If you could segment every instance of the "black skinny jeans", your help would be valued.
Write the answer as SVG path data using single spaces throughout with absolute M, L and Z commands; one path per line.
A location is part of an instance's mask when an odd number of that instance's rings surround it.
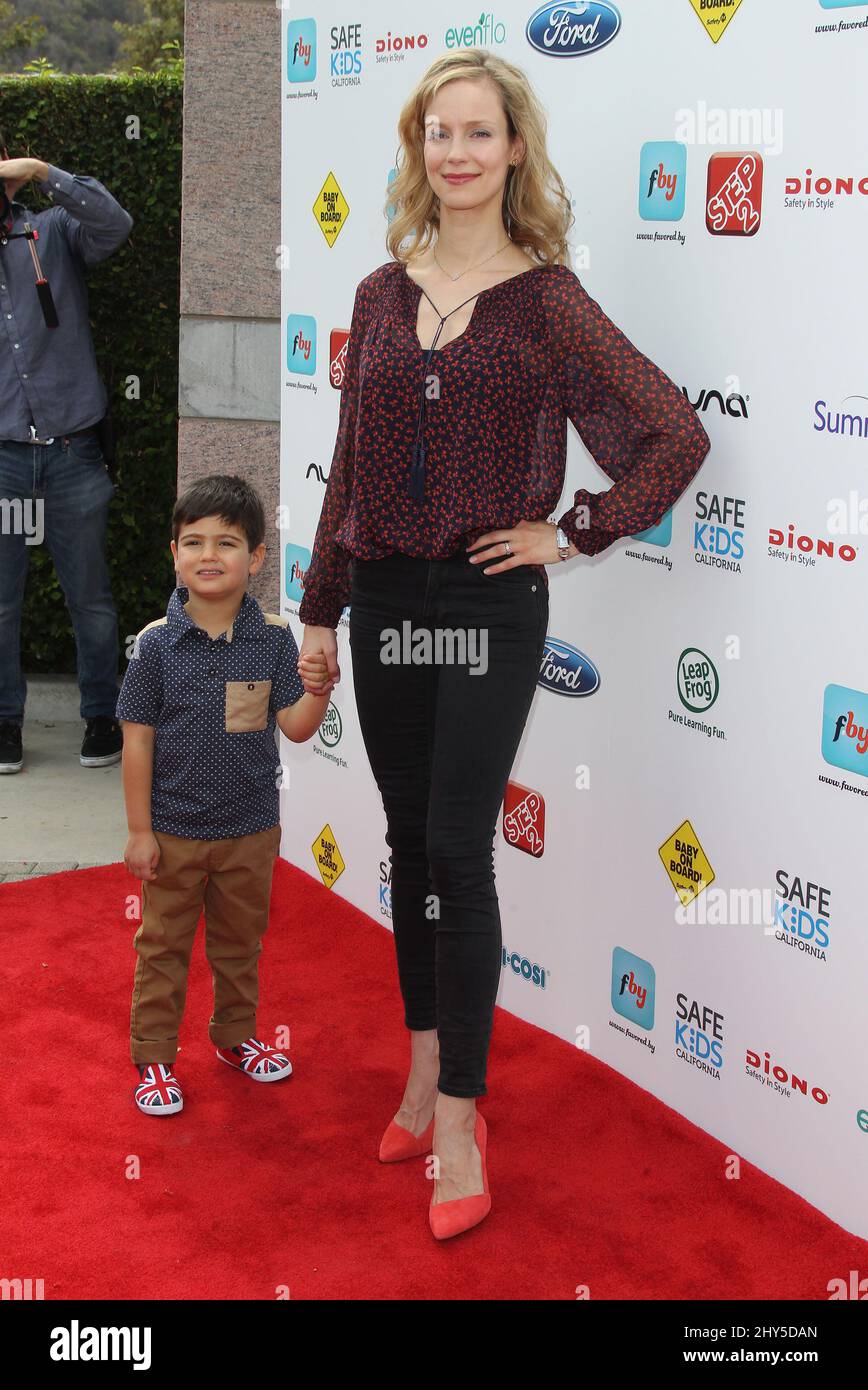
M 501 927 L 493 864 L 493 839 L 507 783 L 532 702 L 544 647 L 549 611 L 548 593 L 540 572 L 521 565 L 488 577 L 473 563 L 463 548 L 446 559 L 430 560 L 400 554 L 352 562 L 350 638 L 356 704 L 367 755 L 383 800 L 391 858 L 392 925 L 407 1029 L 439 1031 L 441 1093 L 461 1097 L 485 1096 L 486 1063 L 501 969 Z M 413 645 L 426 632 L 432 642 L 428 654 Z

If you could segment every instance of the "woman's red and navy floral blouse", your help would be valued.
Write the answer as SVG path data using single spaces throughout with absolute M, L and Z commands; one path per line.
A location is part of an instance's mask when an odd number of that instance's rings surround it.
M 710 440 L 684 393 L 613 324 L 566 265 L 537 266 L 479 292 L 466 331 L 432 352 L 419 346 L 416 328 L 421 289 L 399 261 L 390 261 L 368 274 L 357 287 L 348 341 L 336 444 L 299 612 L 301 623 L 335 627 L 350 598 L 350 557 L 380 558 L 395 551 L 424 558 L 446 558 L 487 532 L 549 517 L 559 502 L 566 474 L 567 416 L 613 486 L 596 494 L 580 488 L 559 523 L 578 551 L 590 555 L 657 523 L 685 490 L 708 452 Z M 537 566 L 547 585 L 546 565 Z

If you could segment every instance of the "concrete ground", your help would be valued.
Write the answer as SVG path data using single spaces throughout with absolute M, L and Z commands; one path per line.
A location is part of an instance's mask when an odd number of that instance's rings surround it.
M 0 776 L 0 883 L 76 868 L 122 861 L 126 827 L 119 763 L 106 768 L 83 768 L 78 760 L 85 725 L 78 715 L 78 689 L 73 677 L 28 677 L 27 705 L 23 730 L 24 765 L 20 773 Z

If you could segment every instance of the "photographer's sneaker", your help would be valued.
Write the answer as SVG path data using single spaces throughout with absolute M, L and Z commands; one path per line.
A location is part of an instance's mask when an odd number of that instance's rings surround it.
M 97 716 L 86 720 L 86 729 L 81 748 L 79 762 L 86 767 L 99 767 L 108 766 L 118 762 L 122 758 L 123 736 L 119 723 L 113 718 L 108 716 Z
M 279 1080 L 291 1075 L 292 1067 L 289 1058 L 283 1053 L 266 1044 L 251 1038 L 232 1048 L 216 1048 L 217 1055 L 220 1059 L 258 1081 L 269 1082 Z
M 21 727 L 13 723 L 5 721 L 0 723 L 0 774 L 12 774 L 20 771 L 23 764 L 22 737 Z
M 143 1113 L 151 1115 L 169 1115 L 179 1112 L 183 1107 L 183 1096 L 178 1082 L 170 1065 L 157 1063 L 138 1066 L 141 1079 L 135 1090 L 135 1103 Z

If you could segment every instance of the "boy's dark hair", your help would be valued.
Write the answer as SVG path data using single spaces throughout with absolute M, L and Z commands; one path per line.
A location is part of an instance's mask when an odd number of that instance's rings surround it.
M 177 543 L 181 528 L 207 516 L 216 516 L 226 524 L 236 526 L 245 534 L 250 552 L 265 540 L 265 515 L 262 501 L 256 489 L 245 479 L 232 475 L 212 475 L 195 481 L 177 498 L 172 515 L 172 538 Z

